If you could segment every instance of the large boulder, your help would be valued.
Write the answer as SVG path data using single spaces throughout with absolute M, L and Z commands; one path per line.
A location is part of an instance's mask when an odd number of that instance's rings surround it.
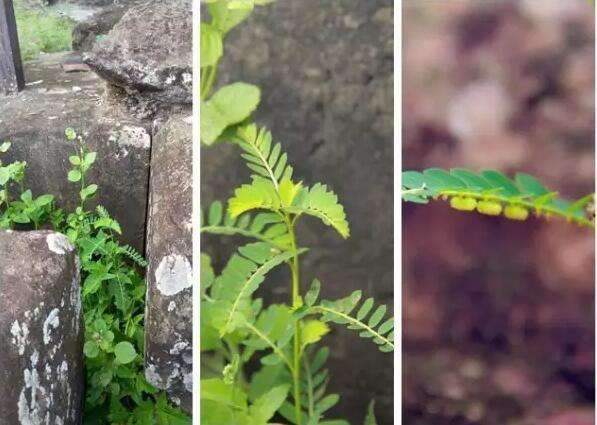
M 94 14 L 89 18 L 79 23 L 74 27 L 72 35 L 72 48 L 77 51 L 91 51 L 94 45 L 99 38 L 109 33 L 109 32 L 128 10 L 128 6 L 118 4 L 106 8 Z
M 352 1 L 334 0 L 306 0 L 302 1 L 280 1 L 256 10 L 249 19 L 227 37 L 226 51 L 219 74 L 223 84 L 241 80 L 260 85 L 263 98 L 256 114 L 256 121 L 271 128 L 275 140 L 282 142 L 297 177 L 310 185 L 320 180 L 332 187 L 345 207 L 351 226 L 351 238 L 345 241 L 315 220 L 304 220 L 298 231 L 300 245 L 312 248 L 302 259 L 301 275 L 305 286 L 314 276 L 321 279 L 325 298 L 342 297 L 357 289 L 391 306 L 393 297 L 393 205 L 394 201 L 393 126 L 393 2 L 389 0 Z M 329 361 L 332 389 L 343 393 L 342 401 L 329 417 L 342 416 L 354 423 L 361 423 L 369 398 L 375 398 L 380 423 L 393 423 L 393 398 L 392 355 L 378 352 L 375 346 L 351 332 L 340 331 L 330 336 L 326 342 L 334 348 L 333 361 Z M 248 172 L 236 147 L 224 145 L 201 150 L 201 198 L 205 203 L 229 197 L 236 185 L 247 180 Z M 204 238 L 203 250 L 215 254 L 213 263 L 220 268 L 232 253 L 233 245 L 224 243 L 222 237 Z M 269 300 L 288 300 L 290 290 L 278 286 L 263 295 Z
M 169 0 L 165 1 L 152 1 L 130 8 L 104 39 L 95 44 L 92 52 L 86 54 L 85 61 L 103 78 L 111 84 L 124 88 L 129 94 L 134 94 L 140 99 L 167 104 L 192 104 L 192 2 L 188 0 Z
M 80 425 L 84 389 L 83 384 L 83 325 L 81 305 L 79 262 L 73 247 L 64 235 L 48 231 L 32 232 L 0 231 L 0 383 L 0 424 L 51 424 Z
M 167 391 L 171 399 L 189 413 L 192 411 L 192 265 L 192 125 L 188 116 L 178 115 L 166 123 L 154 139 L 151 164 L 150 193 L 146 255 L 149 263 L 147 270 L 146 330 L 145 345 L 146 377 L 150 383 Z
M 55 195 L 59 206 L 71 211 L 80 203 L 76 185 L 67 181 L 67 174 L 70 167 L 68 157 L 74 153 L 74 145 L 65 139 L 64 128 L 71 127 L 83 134 L 90 149 L 98 152 L 97 160 L 87 181 L 99 184 L 97 203 L 104 205 L 120 223 L 123 230 L 122 241 L 142 251 L 144 246 L 151 138 L 153 124 L 152 120 L 136 118 L 127 107 L 107 96 L 105 84 L 92 72 L 66 73 L 63 64 L 76 61 L 67 53 L 44 55 L 42 59 L 27 64 L 26 72 L 29 83 L 25 90 L 15 96 L 0 98 L 0 140 L 10 140 L 13 146 L 2 158 L 3 163 L 26 161 L 28 165 L 25 186 L 31 188 L 34 195 L 49 193 Z

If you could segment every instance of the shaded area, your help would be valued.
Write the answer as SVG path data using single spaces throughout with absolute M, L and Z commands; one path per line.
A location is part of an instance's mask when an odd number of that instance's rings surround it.
M 594 399 L 594 233 L 557 220 L 548 221 L 531 218 L 524 224 L 451 210 L 444 202 L 428 206 L 403 205 L 404 419 L 407 424 L 592 424 Z M 521 171 L 533 174 L 565 198 L 577 198 L 594 190 L 594 11 L 585 1 L 521 1 L 404 2 L 403 119 L 403 169 L 467 167 L 474 170 L 493 168 L 510 174 Z

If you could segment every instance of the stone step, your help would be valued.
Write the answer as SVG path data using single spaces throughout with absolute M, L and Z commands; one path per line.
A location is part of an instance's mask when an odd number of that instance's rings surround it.
M 74 144 L 65 139 L 64 130 L 70 126 L 84 136 L 90 150 L 98 152 L 97 161 L 90 173 L 88 182 L 98 184 L 99 190 L 96 202 L 105 206 L 120 224 L 124 233 L 122 239 L 123 243 L 130 244 L 140 251 L 143 251 L 148 190 L 152 122 L 133 115 L 125 106 L 105 94 L 109 87 L 93 72 L 66 72 L 63 65 L 67 63 L 75 63 L 77 59 L 71 52 L 44 55 L 38 60 L 25 64 L 28 83 L 25 89 L 16 96 L 0 98 L 0 141 L 10 140 L 13 146 L 2 158 L 3 163 L 25 160 L 28 164 L 25 185 L 37 196 L 46 193 L 54 194 L 59 206 L 71 211 L 79 204 L 78 190 L 76 185 L 67 181 L 67 174 L 70 167 L 68 157 L 74 153 Z
M 47 231 L 26 232 L 0 231 L 0 317 L 0 420 L 0 424 L 53 424 L 74 425 L 80 423 L 83 398 L 83 357 L 82 353 L 84 333 L 81 306 L 79 262 L 73 247 L 64 235 Z

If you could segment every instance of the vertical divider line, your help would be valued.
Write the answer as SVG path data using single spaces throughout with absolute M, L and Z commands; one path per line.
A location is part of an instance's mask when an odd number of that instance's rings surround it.
M 394 46 L 394 150 L 394 240 L 394 292 L 395 322 L 394 377 L 394 424 L 402 424 L 402 353 L 403 345 L 402 334 L 403 316 L 402 293 L 402 202 L 401 198 L 402 140 L 402 5 L 402 0 L 395 0 L 394 5 L 394 30 L 393 34 Z
M 192 173 L 193 177 L 192 191 L 193 195 L 192 231 L 193 243 L 193 323 L 193 402 L 193 424 L 200 424 L 200 353 L 199 344 L 200 338 L 200 311 L 199 292 L 194 289 L 199 288 L 200 276 L 200 237 L 199 233 L 200 213 L 200 109 L 199 105 L 200 69 L 200 0 L 193 0 L 193 103 L 192 113 L 193 119 L 192 157 L 193 161 Z

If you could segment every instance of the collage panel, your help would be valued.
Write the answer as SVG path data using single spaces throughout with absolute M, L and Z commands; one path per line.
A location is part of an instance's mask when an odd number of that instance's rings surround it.
M 0 0 L 0 425 L 158 424 L 191 425 L 193 371 L 192 308 L 192 4 L 190 0 L 163 1 L 151 0 Z
M 200 165 L 201 197 L 200 404 L 202 425 L 270 423 L 275 424 L 393 424 L 393 353 L 394 349 L 393 288 L 393 152 L 393 1 L 381 0 L 362 2 L 337 0 L 259 1 L 244 9 L 239 2 L 220 0 L 201 4 L 201 80 Z
M 402 422 L 410 425 L 593 424 L 595 415 L 595 246 L 594 223 L 595 161 L 595 7 L 588 1 L 470 1 L 403 1 L 402 244 L 403 381 Z

